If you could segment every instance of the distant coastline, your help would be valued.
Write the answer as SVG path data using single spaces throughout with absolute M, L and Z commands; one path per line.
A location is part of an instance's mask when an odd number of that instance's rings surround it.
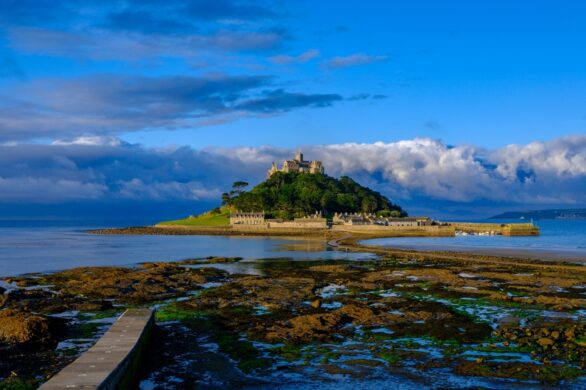
M 586 209 L 545 209 L 541 210 L 515 211 L 502 213 L 489 218 L 492 219 L 513 219 L 528 220 L 533 219 L 537 220 L 550 219 L 578 220 L 582 220 L 586 219 Z

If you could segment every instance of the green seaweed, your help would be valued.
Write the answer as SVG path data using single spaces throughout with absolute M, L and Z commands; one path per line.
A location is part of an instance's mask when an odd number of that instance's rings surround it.
M 213 312 L 205 310 L 197 310 L 190 307 L 182 304 L 179 302 L 173 302 L 161 307 L 155 313 L 155 320 L 160 322 L 171 321 L 187 321 L 204 317 L 210 316 Z
M 228 330 L 221 327 L 215 327 L 214 332 L 215 339 L 221 351 L 227 354 L 238 362 L 238 368 L 244 372 L 249 373 L 258 369 L 271 367 L 273 362 L 272 359 L 263 357 L 250 341 L 242 339 L 237 333 Z
M 13 376 L 0 381 L 0 390 L 33 390 L 37 388 L 38 384 L 36 380 L 32 379 L 25 380 L 17 377 Z

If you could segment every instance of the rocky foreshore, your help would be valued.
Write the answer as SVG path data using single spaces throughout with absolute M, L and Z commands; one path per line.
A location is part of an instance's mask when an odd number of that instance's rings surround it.
M 137 267 L 84 267 L 46 275 L 30 275 L 3 279 L 0 304 L 0 388 L 33 388 L 88 348 L 125 307 L 147 306 L 156 308 L 157 332 L 140 377 L 142 384 L 170 388 L 192 383 L 210 387 L 265 386 L 284 383 L 313 384 L 340 381 L 393 385 L 454 387 L 465 386 L 499 388 L 514 385 L 584 386 L 586 363 L 586 268 L 568 264 L 550 264 L 493 257 L 451 257 L 445 253 L 386 252 L 378 248 L 379 259 L 363 261 L 294 261 L 287 259 L 242 263 L 240 258 L 204 258 L 172 263 L 146 263 Z M 254 267 L 255 274 L 229 274 L 230 264 Z M 348 249 L 357 244 L 343 243 Z

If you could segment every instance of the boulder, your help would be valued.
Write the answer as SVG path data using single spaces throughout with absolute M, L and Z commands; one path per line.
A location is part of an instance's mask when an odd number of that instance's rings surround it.
M 539 338 L 537 341 L 538 344 L 543 347 L 547 347 L 553 345 L 554 343 L 554 341 L 552 339 L 543 337 L 544 338 Z
M 0 312 L 0 342 L 12 344 L 45 344 L 51 340 L 50 325 L 50 321 L 45 317 L 35 315 L 29 312 L 13 310 L 4 310 Z

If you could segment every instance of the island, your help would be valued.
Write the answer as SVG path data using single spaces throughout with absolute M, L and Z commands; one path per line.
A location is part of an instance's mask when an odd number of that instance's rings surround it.
M 178 234 L 297 236 L 323 236 L 334 238 L 350 235 L 369 237 L 384 237 L 425 236 L 451 237 L 461 234 L 502 235 L 512 236 L 539 235 L 539 229 L 531 223 L 518 223 L 512 224 L 453 222 L 435 220 L 427 216 L 411 216 L 401 207 L 380 193 L 358 183 L 348 176 L 337 178 L 326 175 L 323 163 L 317 160 L 309 161 L 304 159 L 303 153 L 298 152 L 292 160 L 285 160 L 281 167 L 273 163 L 267 173 L 267 179 L 248 191 L 249 183 L 244 181 L 235 181 L 230 191 L 222 194 L 220 206 L 199 215 L 191 215 L 183 219 L 159 222 L 153 226 L 95 230 L 91 232 L 102 234 Z

